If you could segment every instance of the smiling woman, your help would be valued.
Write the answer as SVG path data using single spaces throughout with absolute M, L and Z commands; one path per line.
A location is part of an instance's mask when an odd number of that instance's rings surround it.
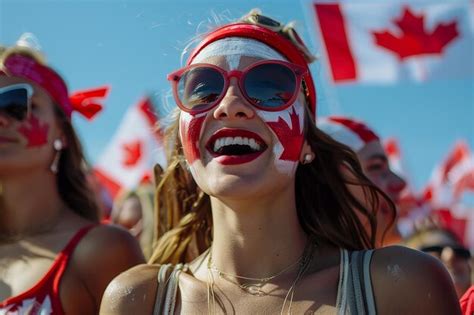
M 102 295 L 109 281 L 122 271 L 144 260 L 136 242 L 127 232 L 113 227 L 99 225 L 99 212 L 94 195 L 87 183 L 84 156 L 78 139 L 71 123 L 71 114 L 79 109 L 78 104 L 70 100 L 65 82 L 53 69 L 47 66 L 37 52 L 27 47 L 14 46 L 2 51 L 0 55 L 0 183 L 1 187 L 0 200 L 0 314 L 96 314 Z M 75 101 L 81 98 L 76 94 Z
M 106 290 L 101 308 L 102 314 L 292 314 L 318 313 L 345 314 L 457 314 L 459 308 L 452 284 L 447 273 L 438 261 L 424 254 L 400 246 L 374 250 L 376 225 L 375 214 L 379 200 L 393 207 L 393 203 L 365 177 L 355 153 L 315 128 L 316 91 L 308 65 L 313 59 L 291 24 L 284 25 L 253 10 L 239 21 L 222 26 L 206 34 L 188 58 L 186 66 L 170 75 L 179 114 L 175 125 L 168 131 L 169 165 L 157 187 L 158 242 L 150 265 L 138 266 L 117 277 Z M 349 191 L 348 184 L 362 186 L 370 200 L 366 203 L 359 202 Z M 370 228 L 365 230 L 361 217 L 370 222 Z

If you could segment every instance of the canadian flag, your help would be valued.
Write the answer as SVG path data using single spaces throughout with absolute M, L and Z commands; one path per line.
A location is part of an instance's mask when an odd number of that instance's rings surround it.
M 424 198 L 432 204 L 434 208 L 448 208 L 459 201 L 463 193 L 467 191 L 474 191 L 474 156 L 470 151 L 466 143 L 460 140 L 454 147 L 443 162 L 433 170 L 430 181 L 425 189 Z
M 107 190 L 113 199 L 121 189 L 135 189 L 140 183 L 150 181 L 152 178 L 153 167 L 157 162 L 163 169 L 166 165 L 166 161 L 161 138 L 161 134 L 157 128 L 157 118 L 151 102 L 149 98 L 145 98 L 135 105 L 131 106 L 125 114 L 114 136 L 101 155 L 94 167 L 94 172 L 98 180 Z
M 424 201 L 429 204 L 432 211 L 432 216 L 437 217 L 440 222 L 445 226 L 452 229 L 471 249 L 474 249 L 474 210 L 473 206 L 464 204 L 462 197 L 465 192 L 474 192 L 474 156 L 470 151 L 466 143 L 461 141 L 454 145 L 454 147 L 443 162 L 434 169 L 430 180 L 424 192 Z
M 363 1 L 328 1 L 310 0 L 310 17 L 314 26 L 311 30 L 316 36 L 318 44 L 323 44 L 321 50 L 327 62 L 334 83 L 357 82 L 375 84 L 387 84 L 402 80 L 422 81 L 434 78 L 455 78 L 470 77 L 474 75 L 474 65 L 473 61 L 474 49 L 472 44 L 474 37 L 474 2 L 469 0 L 451 1 L 387 1 L 371 0 Z

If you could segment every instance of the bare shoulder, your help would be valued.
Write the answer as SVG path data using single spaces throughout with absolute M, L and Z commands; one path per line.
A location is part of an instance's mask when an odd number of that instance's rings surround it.
M 157 276 L 159 269 L 159 265 L 149 265 L 143 264 L 130 269 L 116 277 L 108 286 L 103 297 L 100 309 L 100 314 L 106 315 L 119 314 L 152 314 L 158 285 Z
M 81 279 L 94 298 L 96 305 L 99 305 L 103 292 L 112 279 L 124 271 L 132 267 L 145 262 L 142 252 L 137 241 L 126 230 L 113 226 L 101 225 L 92 229 L 79 244 L 73 255 L 73 259 L 74 265 Z
M 92 229 L 84 238 L 79 245 L 76 251 L 77 253 L 76 258 L 79 264 L 86 268 L 91 267 L 96 268 L 101 265 L 110 265 L 108 264 L 129 268 L 135 265 L 145 262 L 142 252 L 136 239 L 129 233 L 125 230 L 119 227 L 110 225 L 101 225 Z M 125 269 L 120 270 L 124 271 Z
M 383 314 L 460 314 L 458 300 L 450 277 L 445 268 L 439 260 L 427 254 L 401 246 L 391 246 L 374 251 L 371 266 L 371 276 L 374 292 L 375 301 L 378 313 Z

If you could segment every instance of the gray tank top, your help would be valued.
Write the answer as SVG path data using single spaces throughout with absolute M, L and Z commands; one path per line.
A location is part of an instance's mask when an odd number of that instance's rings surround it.
M 341 248 L 340 270 L 336 307 L 338 315 L 375 315 L 376 312 L 370 275 L 370 264 L 373 250 L 366 250 L 350 252 Z M 187 265 L 180 264 L 176 265 L 167 264 L 161 266 L 157 277 L 158 283 L 158 287 L 153 314 L 174 314 L 178 287 L 178 281 L 180 273 L 187 270 Z

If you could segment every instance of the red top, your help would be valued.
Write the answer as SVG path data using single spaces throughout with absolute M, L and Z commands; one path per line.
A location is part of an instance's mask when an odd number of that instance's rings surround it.
M 474 313 L 474 286 L 471 286 L 463 295 L 460 300 L 461 310 L 462 308 L 462 314 L 467 315 L 473 315 Z
M 19 314 L 26 314 L 30 315 L 39 314 L 51 314 L 55 315 L 64 313 L 60 299 L 59 285 L 70 258 L 75 248 L 81 240 L 94 225 L 90 225 L 82 228 L 76 233 L 62 251 L 58 255 L 49 270 L 42 279 L 38 282 L 30 289 L 16 296 L 6 299 L 0 303 L 0 314 L 14 315 Z

